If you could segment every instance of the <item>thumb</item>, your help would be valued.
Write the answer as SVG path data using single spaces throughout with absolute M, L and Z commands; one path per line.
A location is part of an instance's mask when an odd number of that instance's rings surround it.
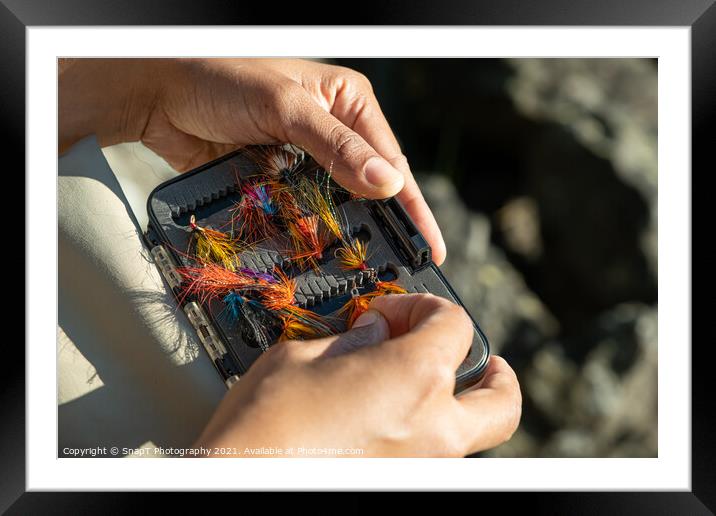
M 390 331 L 388 322 L 378 311 L 368 310 L 356 319 L 351 329 L 344 334 L 304 342 L 310 347 L 310 358 L 323 358 L 346 354 L 368 346 L 377 345 L 390 337 Z
M 327 170 L 331 170 L 335 180 L 345 188 L 359 195 L 369 198 L 386 198 L 397 194 L 404 187 L 404 175 L 386 160 L 357 133 L 352 130 L 316 103 L 307 93 L 302 93 L 297 101 L 300 107 L 284 129 L 288 141 L 305 149 Z

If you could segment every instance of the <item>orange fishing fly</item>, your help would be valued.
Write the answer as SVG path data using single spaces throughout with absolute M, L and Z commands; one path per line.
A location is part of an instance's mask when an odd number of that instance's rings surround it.
M 287 276 L 282 270 L 277 267 L 274 271 L 274 276 L 276 281 L 268 285 L 259 292 L 262 305 L 271 310 L 278 311 L 288 307 L 295 302 L 295 294 L 297 287 L 296 280 Z
M 383 295 L 398 294 L 404 294 L 408 292 L 394 282 L 386 281 L 377 281 L 375 284 L 375 290 L 361 295 L 356 294 L 338 310 L 337 315 L 346 318 L 348 328 L 352 327 L 356 319 L 367 310 L 372 300 Z
M 295 252 L 291 259 L 296 260 L 300 267 L 307 265 L 318 271 L 318 260 L 323 259 L 323 253 L 329 242 L 326 233 L 319 224 L 319 220 L 317 215 L 311 215 L 302 217 L 294 221 L 288 221 L 287 227 L 293 248 Z
M 344 239 L 342 246 L 337 249 L 334 254 L 339 260 L 340 267 L 346 270 L 366 270 L 369 268 L 367 264 L 367 252 L 368 244 L 356 238 L 350 237 L 347 242 Z
M 222 297 L 233 291 L 260 290 L 271 284 L 265 275 L 244 269 L 233 271 L 217 264 L 207 263 L 199 267 L 180 267 L 176 269 L 187 284 L 184 290 L 184 296 L 191 294 L 197 295 L 201 301 L 205 302 L 218 297 Z
M 276 233 L 276 227 L 274 223 L 274 219 L 280 209 L 272 196 L 272 182 L 258 179 L 247 180 L 241 187 L 242 199 L 230 211 L 232 228 L 238 225 L 238 233 L 245 240 L 253 244 L 271 237 Z
M 279 340 L 310 339 L 328 336 L 336 333 L 336 329 L 326 322 L 325 319 L 313 311 L 292 305 L 282 309 L 279 313 L 283 320 L 283 331 Z

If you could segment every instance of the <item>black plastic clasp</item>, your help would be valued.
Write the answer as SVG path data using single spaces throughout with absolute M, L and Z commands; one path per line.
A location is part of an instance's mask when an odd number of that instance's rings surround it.
M 160 237 L 154 229 L 151 223 L 148 223 L 147 231 L 143 235 L 146 243 L 150 249 L 155 246 L 162 244 Z
M 227 353 L 218 358 L 214 359 L 214 364 L 225 381 L 232 377 L 236 375 L 240 375 L 240 371 L 235 361 L 231 355 Z
M 414 223 L 399 201 L 395 197 L 385 200 L 375 201 L 372 208 L 377 220 L 390 237 L 389 240 L 408 265 L 415 271 L 422 269 L 431 263 L 432 259 L 430 246 L 416 227 Z

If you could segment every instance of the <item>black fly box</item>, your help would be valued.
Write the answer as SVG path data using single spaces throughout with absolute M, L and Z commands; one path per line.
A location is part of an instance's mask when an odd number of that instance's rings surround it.
M 295 282 L 294 304 L 329 320 L 335 331 L 345 331 L 346 319 L 339 316 L 341 307 L 353 296 L 372 289 L 377 282 L 396 284 L 407 292 L 432 293 L 462 305 L 455 292 L 432 260 L 429 246 L 397 199 L 377 200 L 357 199 L 337 188 L 334 198 L 339 221 L 352 238 L 365 243 L 370 250 L 366 257 L 366 267 L 349 271 L 340 265 L 334 244 L 329 246 L 312 267 L 297 267 L 286 252 L 285 236 L 279 228 L 277 238 L 241 249 L 238 253 L 242 268 L 264 275 L 277 270 Z M 219 299 L 207 299 L 186 291 L 186 278 L 181 269 L 196 264 L 191 254 L 194 227 L 233 231 L 233 209 L 242 199 L 241 182 L 263 172 L 250 151 L 241 149 L 157 186 L 148 199 L 149 226 L 145 236 L 154 260 L 185 314 L 196 330 L 203 345 L 226 385 L 231 387 L 267 347 L 253 341 L 248 333 L 225 317 L 226 305 Z M 473 318 L 474 336 L 470 351 L 456 372 L 456 392 L 474 384 L 482 375 L 488 363 L 489 347 L 486 337 Z M 304 163 L 312 162 L 312 169 L 320 168 L 310 157 L 291 147 Z M 278 332 L 271 338 L 280 339 Z

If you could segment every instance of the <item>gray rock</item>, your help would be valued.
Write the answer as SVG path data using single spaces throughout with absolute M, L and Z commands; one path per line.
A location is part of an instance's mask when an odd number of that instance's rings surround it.
M 526 285 L 521 275 L 490 240 L 490 223 L 486 216 L 467 210 L 449 179 L 435 175 L 418 175 L 418 181 L 443 231 L 448 250 L 448 258 L 442 268 L 468 309 L 483 327 L 495 352 L 505 355 L 518 373 L 524 398 L 524 413 L 522 425 L 509 442 L 482 455 L 500 457 L 524 456 L 572 457 L 630 456 L 647 457 L 656 455 L 656 385 L 657 309 L 642 304 L 626 303 L 604 312 L 579 335 L 568 338 L 561 337 L 559 323 L 539 299 Z
M 470 311 L 485 330 L 494 352 L 503 355 L 518 373 L 524 399 L 522 423 L 510 442 L 481 455 L 507 457 L 653 457 L 657 455 L 657 109 L 656 65 L 648 60 L 616 59 L 505 59 L 505 73 L 492 63 L 464 76 L 465 82 L 442 114 L 421 107 L 429 99 L 430 89 L 398 97 L 409 100 L 412 126 L 403 127 L 419 144 L 413 151 L 427 148 L 438 120 L 441 153 L 432 162 L 445 169 L 445 175 L 419 175 L 419 182 L 442 230 L 449 250 L 444 271 Z M 410 65 L 427 82 L 431 67 L 421 61 Z M 460 64 L 451 62 L 444 70 L 458 73 Z M 478 101 L 470 102 L 466 96 L 472 88 Z M 445 95 L 440 82 L 435 83 L 435 92 Z
M 656 274 L 658 257 L 656 245 L 657 219 L 656 203 L 658 178 L 657 155 L 657 130 L 658 126 L 656 66 L 645 59 L 511 59 L 506 61 L 516 74 L 509 80 L 508 89 L 517 109 L 532 119 L 556 122 L 573 135 L 587 149 L 610 162 L 620 179 L 637 189 L 650 206 L 649 222 L 641 238 L 641 246 L 648 259 L 652 273 Z
M 545 437 L 541 446 L 536 438 L 530 456 L 558 457 L 613 456 L 653 457 L 657 455 L 657 310 L 643 305 L 628 304 L 619 306 L 603 315 L 586 334 L 589 351 L 582 359 L 567 356 L 563 350 L 569 350 L 576 345 L 573 341 L 555 342 L 546 345 L 533 355 L 531 362 L 518 371 L 527 410 L 524 431 L 529 432 L 546 425 L 554 430 Z M 490 456 L 507 456 L 512 448 L 491 451 Z
M 447 178 L 437 175 L 417 175 L 418 182 L 442 230 L 448 251 L 447 259 L 441 268 L 467 308 L 487 334 L 494 352 L 499 353 L 504 343 L 518 327 L 533 329 L 537 334 L 537 341 L 555 334 L 558 330 L 558 324 L 537 297 L 526 287 L 520 274 L 516 271 L 498 248 L 490 244 L 490 222 L 483 214 L 470 212 L 460 199 L 454 186 Z

